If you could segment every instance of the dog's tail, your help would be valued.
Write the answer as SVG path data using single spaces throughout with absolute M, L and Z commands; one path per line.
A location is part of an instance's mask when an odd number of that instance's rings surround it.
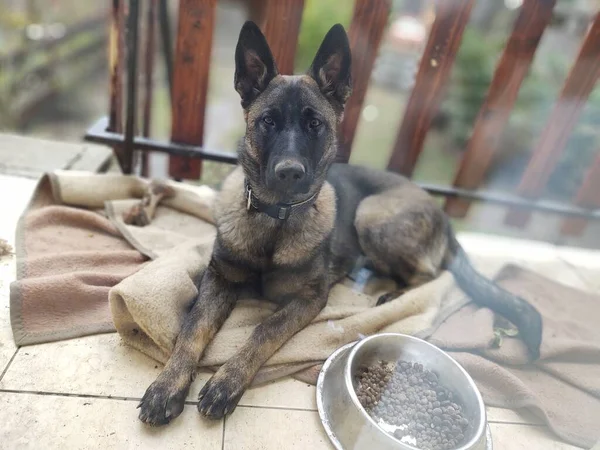
M 451 229 L 449 229 L 448 251 L 445 260 L 445 268 L 451 272 L 460 288 L 477 304 L 487 307 L 500 314 L 513 323 L 518 328 L 520 337 L 527 346 L 533 359 L 539 359 L 542 334 L 542 319 L 540 313 L 531 305 L 521 298 L 505 290 L 476 271 L 469 260 L 464 250 L 460 245 Z

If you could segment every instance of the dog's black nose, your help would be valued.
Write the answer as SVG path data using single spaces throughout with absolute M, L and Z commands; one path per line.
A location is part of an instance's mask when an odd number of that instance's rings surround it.
M 302 181 L 306 174 L 305 168 L 300 162 L 291 160 L 285 160 L 276 164 L 274 171 L 278 184 L 287 186 L 288 187 L 293 187 Z

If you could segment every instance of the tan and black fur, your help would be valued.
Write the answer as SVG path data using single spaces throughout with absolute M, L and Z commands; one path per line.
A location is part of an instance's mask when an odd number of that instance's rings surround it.
M 250 22 L 242 28 L 236 51 L 235 89 L 240 93 L 247 125 L 245 137 L 239 148 L 239 166 L 225 181 L 215 207 L 215 214 L 218 232 L 211 261 L 199 284 L 199 294 L 186 318 L 171 357 L 157 380 L 149 387 L 140 403 L 140 420 L 153 425 L 165 424 L 181 413 L 198 362 L 205 348 L 226 319 L 241 291 L 250 288 L 266 299 L 279 304 L 279 309 L 255 329 L 248 341 L 231 360 L 225 363 L 205 385 L 199 395 L 198 410 L 206 417 L 217 419 L 231 413 L 261 366 L 292 336 L 312 321 L 325 305 L 330 287 L 350 272 L 359 258 L 364 258 L 373 269 L 398 281 L 401 290 L 381 298 L 380 303 L 395 298 L 404 290 L 434 279 L 444 269 L 450 270 L 463 290 L 477 302 L 501 313 L 517 325 L 534 358 L 539 356 L 542 324 L 540 314 L 523 300 L 505 291 L 475 271 L 455 238 L 445 215 L 428 194 L 402 176 L 386 172 L 333 163 L 337 150 L 337 130 L 343 116 L 344 105 L 350 94 L 350 52 L 344 28 L 337 24 L 327 34 L 307 74 L 300 76 L 279 76 L 266 41 L 256 25 Z M 271 216 L 248 202 L 249 191 L 261 205 L 296 205 L 284 220 Z

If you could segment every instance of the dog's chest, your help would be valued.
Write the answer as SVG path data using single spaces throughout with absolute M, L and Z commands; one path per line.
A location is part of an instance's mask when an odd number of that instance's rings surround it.
M 220 242 L 239 264 L 254 271 L 267 272 L 285 267 L 290 268 L 301 264 L 311 257 L 332 230 L 335 217 L 335 193 L 327 183 L 321 190 L 314 205 L 309 209 L 293 215 L 284 221 L 272 218 L 263 213 L 248 209 L 244 194 L 244 178 L 241 170 L 236 170 L 226 180 L 215 206 L 215 215 Z
M 236 220 L 219 226 L 219 234 L 223 244 L 235 255 L 235 259 L 246 263 L 251 267 L 262 270 L 268 267 L 271 263 L 276 251 L 278 230 L 258 218 L 251 217 L 244 211 Z
M 324 238 L 323 231 L 312 226 L 295 226 L 289 223 L 279 223 L 261 213 L 252 213 L 244 212 L 237 220 L 219 224 L 219 236 L 222 244 L 226 246 L 236 259 L 261 272 L 276 270 L 281 267 L 288 267 L 300 264 L 312 255 Z

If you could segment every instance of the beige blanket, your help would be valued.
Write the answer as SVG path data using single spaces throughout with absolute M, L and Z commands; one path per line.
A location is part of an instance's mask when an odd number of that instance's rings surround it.
M 109 286 L 110 313 L 115 326 L 125 342 L 161 362 L 168 358 L 187 308 L 197 293 L 196 282 L 209 257 L 215 232 L 210 211 L 215 192 L 207 188 L 170 183 L 176 195 L 163 201 L 150 225 L 145 227 L 126 225 L 122 217 L 142 196 L 148 187 L 148 181 L 118 175 L 96 176 L 82 173 L 62 172 L 47 178 L 42 182 L 20 224 L 21 239 L 17 241 L 17 257 L 22 266 L 18 280 L 11 288 L 11 318 L 19 345 L 111 330 L 107 320 L 106 296 Z M 372 278 L 365 284 L 349 280 L 334 287 L 326 307 L 310 326 L 297 334 L 270 359 L 255 381 L 261 382 L 292 373 L 314 382 L 315 369 L 300 372 L 321 362 L 340 346 L 376 332 L 391 331 L 427 337 L 434 332 L 433 341 L 448 348 L 473 373 L 487 401 L 501 406 L 530 407 L 546 420 L 564 440 L 580 445 L 593 443 L 599 433 L 572 403 L 563 409 L 552 407 L 551 400 L 571 393 L 572 384 L 586 403 L 586 417 L 600 417 L 599 382 L 584 376 L 583 366 L 598 370 L 598 347 L 587 343 L 589 328 L 597 325 L 593 315 L 570 317 L 571 305 L 558 300 L 551 303 L 560 308 L 560 320 L 567 322 L 557 328 L 546 328 L 543 355 L 553 358 L 557 355 L 547 349 L 558 343 L 547 332 L 553 329 L 570 339 L 570 346 L 581 349 L 577 360 L 558 363 L 565 371 L 547 370 L 544 365 L 522 367 L 540 383 L 523 381 L 518 368 L 507 372 L 499 368 L 524 364 L 522 343 L 515 339 L 506 339 L 503 348 L 511 352 L 503 359 L 488 359 L 476 355 L 489 345 L 493 332 L 489 311 L 464 308 L 438 329 L 440 323 L 468 303 L 448 273 L 436 280 L 410 292 L 393 302 L 374 308 L 377 297 L 395 287 L 390 280 Z M 212 368 L 229 359 L 248 337 L 255 325 L 273 312 L 272 304 L 245 298 L 239 303 L 200 361 L 201 366 Z M 68 302 L 79 328 L 52 334 L 63 325 L 71 310 L 59 304 L 60 314 L 47 313 L 55 306 L 42 289 L 24 291 L 23 287 L 33 281 L 43 288 L 46 277 L 56 276 L 53 295 L 64 293 L 59 281 L 77 272 L 84 272 L 70 294 L 74 299 Z M 553 288 L 541 289 L 549 280 L 528 283 L 518 277 L 519 270 L 503 281 L 519 280 L 508 289 L 523 290 L 524 297 L 542 307 L 547 297 L 559 291 Z M 54 273 L 53 259 L 64 256 L 70 262 L 69 254 L 62 255 L 62 248 L 78 247 L 91 240 L 95 244 L 82 261 L 72 261 Z M 31 278 L 32 254 L 36 259 L 44 252 L 39 248 L 28 254 L 23 248 L 34 248 L 37 236 L 43 236 L 44 249 L 52 251 L 44 265 L 44 275 Z M 84 296 L 91 285 L 98 286 L 91 314 Z M 63 216 L 52 216 L 56 206 L 77 219 L 65 222 Z M 578 369 L 570 380 L 567 375 L 570 363 Z M 571 290 L 565 298 L 581 298 L 582 293 Z M 94 266 L 100 257 L 106 258 L 106 268 Z M 91 228 L 100 238 L 98 243 L 87 235 Z M 514 403 L 515 386 L 520 387 L 517 397 L 522 403 Z M 48 317 L 64 319 L 48 325 Z M 46 313 L 36 315 L 36 305 Z M 545 314 L 545 322 L 557 319 Z M 492 351 L 489 358 L 504 354 Z M 49 228 L 37 226 L 50 221 Z M 104 294 L 104 308 L 100 302 Z
M 100 198 L 93 199 L 94 189 L 88 189 L 84 183 L 65 191 L 67 197 L 63 199 L 58 176 L 46 175 L 40 181 L 17 226 L 16 246 L 17 280 L 10 285 L 10 316 L 15 343 L 20 346 L 64 339 L 105 332 L 114 332 L 114 326 L 107 305 L 108 290 L 126 277 L 139 269 L 148 259 L 130 245 L 111 221 L 94 210 L 104 207 L 103 197 L 110 198 L 111 193 L 108 189 L 100 193 Z M 76 204 L 85 203 L 88 208 L 78 208 L 67 206 L 72 202 Z M 76 192 L 88 198 L 86 202 L 77 201 Z M 80 180 L 92 179 L 86 173 Z M 123 193 L 128 196 L 135 195 L 134 191 Z

